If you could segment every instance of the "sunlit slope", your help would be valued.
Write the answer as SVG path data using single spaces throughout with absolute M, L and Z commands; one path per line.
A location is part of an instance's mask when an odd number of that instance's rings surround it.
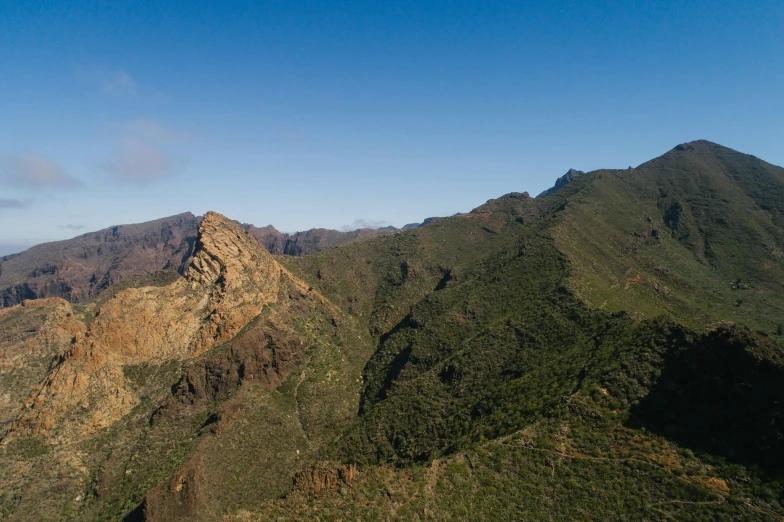
M 563 199 L 565 205 L 559 223 L 553 230 L 557 246 L 569 259 L 572 272 L 570 288 L 589 305 L 612 311 L 626 311 L 638 319 L 667 313 L 689 326 L 706 327 L 725 320 L 741 322 L 768 333 L 775 333 L 784 315 L 784 170 L 753 157 L 704 141 L 681 145 L 664 155 L 634 169 L 619 171 L 597 171 L 579 179 L 551 197 Z

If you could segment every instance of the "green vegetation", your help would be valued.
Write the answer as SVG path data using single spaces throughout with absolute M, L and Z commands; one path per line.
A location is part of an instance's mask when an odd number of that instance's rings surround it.
M 668 153 L 631 171 L 598 171 L 579 178 L 551 197 L 564 200 L 562 218 L 554 230 L 557 246 L 569 259 L 573 273 L 569 288 L 590 306 L 615 311 L 626 311 L 638 320 L 668 313 L 682 324 L 698 329 L 714 327 L 720 321 L 742 322 L 752 328 L 773 334 L 784 313 L 784 236 L 782 204 L 770 196 L 784 194 L 784 169 L 767 164 L 755 158 L 706 142 L 695 142 L 679 146 Z
M 225 515 L 240 520 L 579 520 L 781 520 L 784 515 L 784 337 L 784 170 L 706 142 L 694 142 L 629 171 L 600 171 L 582 175 L 541 199 L 516 192 L 488 202 L 466 215 L 434 220 L 425 226 L 300 257 L 282 256 L 278 261 L 329 301 L 290 285 L 281 287 L 277 304 L 267 308 L 233 340 L 191 361 L 125 366 L 122 371 L 131 388 L 144 398 L 124 420 L 82 443 L 91 468 L 81 484 L 85 500 L 60 504 L 59 518 L 109 520 L 155 514 L 161 519 L 213 520 Z M 343 469 L 357 463 L 356 477 L 297 482 L 299 470 Z M 48 458 L 31 439 L 4 450 L 16 460 Z M 15 513 L 8 495 L 0 497 L 3 514 Z
M 591 395 L 580 392 L 569 397 L 557 418 L 542 419 L 508 436 L 480 444 L 421 466 L 397 467 L 378 465 L 362 467 L 355 482 L 319 495 L 303 495 L 296 491 L 285 499 L 269 502 L 258 511 L 258 519 L 238 513 L 235 520 L 306 520 L 314 511 L 323 520 L 700 520 L 777 520 L 765 501 L 755 500 L 753 481 L 745 471 L 718 460 L 711 464 L 660 436 L 623 427 L 623 418 L 613 411 L 614 398 L 598 391 Z M 769 483 L 764 491 L 776 491 Z

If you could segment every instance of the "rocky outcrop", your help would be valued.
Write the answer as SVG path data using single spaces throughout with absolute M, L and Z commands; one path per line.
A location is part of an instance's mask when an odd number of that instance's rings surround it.
M 340 486 L 349 485 L 356 479 L 357 468 L 355 464 L 337 464 L 325 462 L 321 462 L 316 465 L 301 470 L 296 473 L 294 477 L 294 492 L 309 497 L 317 495 L 323 492 L 336 489 Z
M 167 481 L 148 492 L 143 503 L 139 506 L 134 519 L 149 521 L 162 521 L 192 519 L 198 514 L 206 493 L 207 486 L 203 462 L 197 458 L 193 458 L 185 468 L 171 477 Z
M 257 322 L 244 332 L 242 336 L 230 343 L 225 350 L 219 350 L 206 356 L 185 371 L 177 384 L 172 387 L 172 393 L 152 417 L 152 424 L 156 424 L 162 420 L 178 417 L 182 411 L 194 406 L 202 407 L 211 402 L 226 399 L 243 384 L 257 382 L 268 388 L 273 388 L 279 385 L 292 369 L 296 367 L 303 358 L 305 350 L 302 340 L 298 340 L 295 334 L 281 325 L 268 322 Z
M 543 197 L 553 193 L 559 190 L 563 187 L 571 182 L 574 178 L 585 174 L 585 172 L 571 168 L 567 172 L 567 173 L 557 179 L 554 186 L 546 190 L 536 197 Z
M 120 292 L 99 308 L 97 316 L 84 335 L 78 335 L 73 345 L 49 375 L 40 390 L 28 398 L 25 410 L 16 423 L 17 428 L 38 433 L 56 428 L 68 412 L 78 411 L 76 425 L 88 433 L 111 424 L 129 411 L 139 399 L 125 385 L 122 366 L 127 365 L 193 357 L 232 338 L 266 306 L 277 299 L 281 277 L 291 277 L 250 235 L 234 222 L 211 211 L 202 220 L 193 260 L 182 278 L 165 287 L 131 288 Z

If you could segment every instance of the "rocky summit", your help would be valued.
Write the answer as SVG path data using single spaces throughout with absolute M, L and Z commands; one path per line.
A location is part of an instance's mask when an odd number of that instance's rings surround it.
M 125 386 L 122 366 L 193 357 L 233 337 L 268 304 L 276 300 L 283 268 L 247 232 L 223 216 L 210 211 L 201 222 L 193 259 L 183 278 L 167 286 L 126 289 L 118 293 L 98 310 L 96 317 L 84 334 L 79 333 L 61 361 L 52 369 L 43 386 L 24 403 L 29 410 L 16 422 L 17 429 L 28 429 L 35 433 L 51 429 L 73 408 L 78 406 L 90 415 L 78 421 L 88 433 L 107 426 L 129 412 L 139 399 Z
M 467 213 L 332 244 L 329 234 L 310 236 L 320 249 L 286 256 L 272 231 L 242 225 L 212 211 L 202 218 L 178 217 L 195 235 L 172 231 L 155 247 L 123 249 L 125 267 L 155 264 L 148 274 L 113 278 L 71 301 L 57 297 L 26 299 L 21 278 L 0 312 L 0 513 L 1 520 L 587 520 L 782 520 L 784 512 L 784 169 L 708 141 L 687 142 L 631 170 L 570 171 L 538 198 L 518 191 L 488 201 Z M 4 258 L 3 277 L 16 265 Z
M 21 253 L 0 257 L 0 309 L 18 304 L 24 300 L 49 297 L 60 297 L 72 303 L 88 302 L 109 288 L 121 282 L 128 286 L 146 286 L 168 282 L 189 267 L 194 250 L 200 217 L 188 212 L 182 214 L 134 225 L 120 225 L 67 240 L 37 245 Z M 288 234 L 280 232 L 271 225 L 264 227 L 242 224 L 243 228 L 272 254 L 300 256 L 357 241 L 394 233 L 397 229 L 389 227 L 383 229 L 365 228 L 349 231 L 314 229 Z M 416 223 L 405 227 L 414 228 L 421 225 Z

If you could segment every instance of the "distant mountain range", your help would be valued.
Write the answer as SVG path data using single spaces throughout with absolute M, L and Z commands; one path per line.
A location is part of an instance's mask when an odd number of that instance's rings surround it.
M 101 291 L 126 278 L 146 275 L 161 270 L 171 270 L 181 273 L 188 265 L 196 237 L 198 224 L 201 218 L 188 212 L 139 224 L 119 225 L 66 240 L 40 244 L 15 254 L 0 256 L 0 308 L 14 306 L 26 299 L 61 297 L 73 303 L 83 302 L 98 295 Z M 319 228 L 289 234 L 278 231 L 274 226 L 258 227 L 248 224 L 241 225 L 272 254 L 301 256 L 357 241 L 417 228 L 440 218 L 430 217 L 419 223 L 409 223 L 400 228 L 391 226 L 343 231 Z M 584 172 L 571 169 L 564 175 L 557 179 L 555 185 L 538 196 L 543 197 L 563 187 Z
M 19 304 L 25 299 L 60 297 L 74 303 L 88 300 L 110 286 L 128 277 L 145 275 L 161 270 L 172 270 L 180 273 L 188 266 L 196 238 L 200 217 L 188 212 L 144 223 L 129 225 L 120 225 L 82 235 L 72 239 L 37 245 L 17 254 L 0 257 L 0 308 Z M 241 225 L 272 254 L 301 256 L 357 241 L 394 233 L 400 229 L 393 227 L 359 229 L 347 232 L 320 228 L 289 234 L 281 232 L 271 225 L 259 228 L 248 224 Z M 399 230 L 415 228 L 436 218 L 428 218 L 422 223 L 409 224 Z

